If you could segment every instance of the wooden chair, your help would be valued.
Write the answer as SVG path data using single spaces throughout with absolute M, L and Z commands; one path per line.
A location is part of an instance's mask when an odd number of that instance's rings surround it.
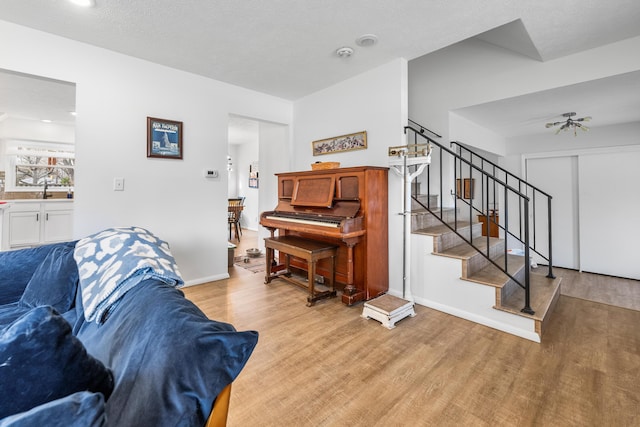
M 229 236 L 229 240 L 231 240 L 232 228 L 235 230 L 235 235 L 239 242 L 242 234 L 241 223 L 240 224 L 242 211 L 244 207 L 244 197 L 240 198 L 230 198 L 228 201 L 228 214 Z

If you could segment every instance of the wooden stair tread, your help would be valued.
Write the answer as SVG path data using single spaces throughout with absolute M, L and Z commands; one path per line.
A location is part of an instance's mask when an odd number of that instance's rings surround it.
M 441 212 L 444 213 L 448 213 L 453 211 L 455 209 L 451 208 L 442 208 L 434 206 L 431 206 L 429 211 L 426 207 L 418 206 L 416 207 L 412 207 L 411 212 L 412 215 L 423 214 L 429 214 L 436 215 Z
M 434 226 L 428 227 L 413 231 L 413 233 L 433 236 L 436 237 L 444 234 L 453 232 L 449 227 L 443 224 L 439 224 Z M 467 229 L 470 224 L 468 221 L 458 221 L 458 230 L 463 229 Z
M 525 290 L 519 287 L 499 306 L 495 306 L 496 309 L 541 321 L 545 318 L 559 292 L 561 278 L 557 278 L 551 279 L 542 274 L 532 272 L 530 275 L 530 306 L 536 313 L 531 315 L 521 312 L 525 302 Z
M 479 252 L 466 242 L 461 244 L 437 253 L 435 254 L 460 259 L 468 259 L 477 254 Z M 487 238 L 483 236 L 483 237 L 474 238 L 473 243 L 478 249 L 484 252 L 487 248 Z M 497 238 L 490 237 L 489 240 L 489 246 L 492 247 L 499 245 L 504 240 Z
M 466 280 L 499 288 L 504 287 L 511 279 L 506 274 L 493 264 L 489 264 L 488 266 L 464 279 Z M 507 255 L 507 270 L 513 277 L 525 266 L 524 257 L 513 255 Z M 499 265 L 504 265 L 504 255 L 493 260 Z

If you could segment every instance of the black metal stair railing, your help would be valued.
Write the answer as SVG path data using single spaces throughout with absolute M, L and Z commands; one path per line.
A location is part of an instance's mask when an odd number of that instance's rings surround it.
M 531 218 L 522 211 L 523 207 L 519 204 L 520 230 L 520 234 L 522 234 L 522 227 L 527 218 L 529 221 L 531 234 L 530 249 L 536 253 L 547 263 L 548 269 L 547 278 L 555 278 L 553 273 L 552 250 L 551 204 L 552 196 L 526 181 L 456 141 L 451 141 L 451 147 L 457 147 L 458 155 L 464 158 L 466 154 L 468 160 L 494 176 L 500 176 L 505 183 L 516 182 L 518 191 L 528 195 L 531 201 L 532 209 L 530 210 Z M 542 233 L 546 232 L 547 244 L 545 247 L 541 247 L 538 243 L 539 228 L 543 228 Z M 538 208 L 542 204 L 542 210 L 546 215 L 542 218 L 537 218 Z
M 534 314 L 530 304 L 531 289 L 530 284 L 530 264 L 532 244 L 530 233 L 529 217 L 531 198 L 518 188 L 514 188 L 507 182 L 496 175 L 499 166 L 492 164 L 496 169 L 490 173 L 483 164 L 479 165 L 437 142 L 412 126 L 406 126 L 405 131 L 415 144 L 429 143 L 432 147 L 432 157 L 437 159 L 437 182 L 433 187 L 439 187 L 439 195 L 444 194 L 443 167 L 446 161 L 453 165 L 453 182 L 457 183 L 454 198 L 454 220 L 452 224 L 445 220 L 443 210 L 431 205 L 432 164 L 427 167 L 423 175 L 426 180 L 427 196 L 426 205 L 414 197 L 415 201 L 437 218 L 445 225 L 523 289 L 525 293 L 525 303 L 522 312 Z M 505 237 L 510 236 L 524 245 L 524 279 L 519 279 L 509 272 L 509 260 L 506 241 L 504 247 L 504 256 L 501 263 L 496 262 L 491 253 L 490 223 L 501 229 Z M 486 215 L 486 248 L 480 248 L 474 241 L 471 225 L 474 214 Z M 463 226 L 458 214 L 458 202 L 468 207 L 469 231 L 468 237 L 462 233 Z M 501 225 L 493 214 L 500 199 L 503 201 L 503 221 Z M 480 197 L 474 197 L 471 177 L 479 177 L 480 185 Z M 510 221 L 509 214 L 514 211 L 509 205 L 517 203 L 518 218 L 514 226 Z M 465 194 L 463 169 L 467 174 L 469 194 Z M 551 253 L 549 248 L 548 257 L 542 257 L 548 259 L 551 267 Z

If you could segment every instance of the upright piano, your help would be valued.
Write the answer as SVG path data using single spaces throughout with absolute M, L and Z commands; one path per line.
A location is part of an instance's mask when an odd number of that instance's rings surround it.
M 342 302 L 348 305 L 373 298 L 388 292 L 388 167 L 361 166 L 355 167 L 281 173 L 276 174 L 278 181 L 278 203 L 275 210 L 261 213 L 260 224 L 270 230 L 271 235 L 292 235 L 335 244 L 338 248 L 336 260 L 335 277 L 338 287 L 342 286 Z M 328 265 L 322 259 L 317 266 L 317 273 L 321 275 L 329 273 Z M 306 261 L 293 259 L 290 265 L 306 271 Z

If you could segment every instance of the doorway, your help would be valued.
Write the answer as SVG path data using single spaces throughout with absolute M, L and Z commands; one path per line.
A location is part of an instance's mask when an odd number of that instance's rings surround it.
M 266 211 L 274 209 L 277 204 L 277 183 L 275 173 L 289 171 L 289 125 L 270 122 L 238 115 L 230 114 L 228 128 L 228 151 L 227 155 L 228 191 L 228 198 L 243 198 L 244 203 L 240 223 L 243 233 L 239 236 L 243 247 L 264 249 L 263 238 L 269 234 L 267 230 L 260 226 L 260 213 Z M 231 242 L 235 244 L 239 243 L 233 229 Z M 245 241 L 245 230 L 249 231 L 246 235 Z
M 257 242 L 256 235 L 258 224 L 255 220 L 259 203 L 259 187 L 254 184 L 255 180 L 250 181 L 253 185 L 249 187 L 250 179 L 259 175 L 259 122 L 255 120 L 230 114 L 228 126 L 228 142 L 227 163 L 228 185 L 228 198 L 230 203 L 235 200 L 240 200 L 242 205 L 242 211 L 238 213 L 239 224 L 237 228 L 230 223 L 230 242 L 237 245 L 241 242 L 244 236 L 243 247 L 256 247 Z M 254 233 L 242 233 L 253 229 Z M 247 239 L 254 240 L 248 243 Z M 232 211 L 228 214 L 232 217 Z

